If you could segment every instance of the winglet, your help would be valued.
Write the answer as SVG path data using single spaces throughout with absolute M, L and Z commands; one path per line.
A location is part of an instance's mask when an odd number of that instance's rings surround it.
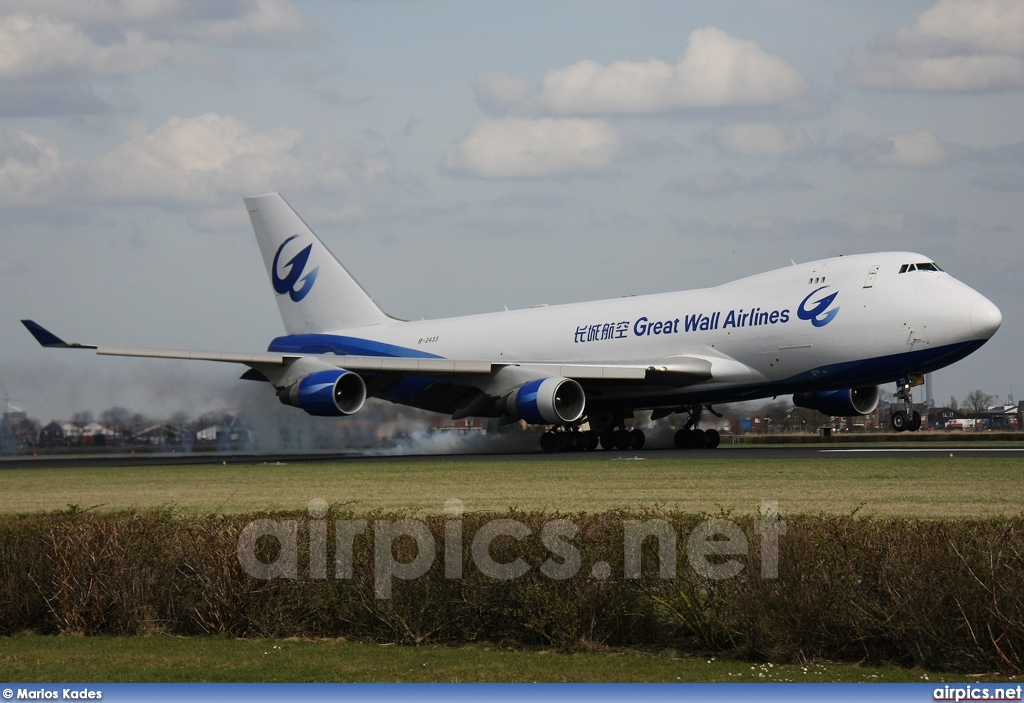
M 21 320 L 22 323 L 39 343 L 44 347 L 53 348 L 97 348 L 93 345 L 86 345 L 66 342 L 32 320 Z

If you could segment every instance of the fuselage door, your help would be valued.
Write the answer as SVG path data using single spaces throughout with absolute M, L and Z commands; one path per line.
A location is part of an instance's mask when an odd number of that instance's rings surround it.
M 864 283 L 863 288 L 872 288 L 878 271 L 879 271 L 880 265 L 872 265 L 869 269 L 867 277 Z

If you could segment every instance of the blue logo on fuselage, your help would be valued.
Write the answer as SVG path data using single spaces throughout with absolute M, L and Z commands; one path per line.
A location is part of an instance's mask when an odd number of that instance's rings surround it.
M 280 295 L 287 293 L 293 302 L 299 302 L 309 293 L 316 279 L 319 269 L 319 265 L 303 277 L 303 273 L 312 249 L 312 244 L 308 245 L 288 261 L 285 265 L 288 269 L 287 275 L 283 278 L 278 275 L 279 260 L 285 245 L 300 235 L 293 235 L 282 242 L 275 255 L 272 266 L 272 281 L 275 292 Z
M 823 327 L 833 320 L 840 309 L 840 306 L 828 311 L 828 309 L 838 295 L 838 291 L 824 296 L 813 303 L 814 307 L 807 309 L 807 305 L 809 300 L 818 293 L 828 287 L 822 286 L 813 291 L 808 296 L 804 298 L 798 308 L 797 313 L 798 318 L 804 320 L 809 320 L 816 327 Z

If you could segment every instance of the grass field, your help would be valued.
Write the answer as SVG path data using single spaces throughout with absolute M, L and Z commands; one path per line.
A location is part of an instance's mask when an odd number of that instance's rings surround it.
M 634 461 L 597 458 L 466 461 L 434 460 L 315 463 L 266 465 L 256 464 L 98 468 L 41 468 L 0 470 L 0 513 L 26 513 L 64 509 L 70 505 L 101 510 L 166 506 L 192 513 L 229 513 L 270 509 L 302 509 L 316 498 L 359 512 L 376 509 L 439 513 L 446 499 L 458 498 L 471 511 L 518 509 L 574 512 L 657 506 L 691 512 L 750 514 L 756 512 L 761 500 L 778 500 L 781 513 L 822 513 L 941 518 L 1008 516 L 1024 513 L 1024 461 L 1008 457 L 910 456 L 893 459 L 873 457 L 844 458 L 752 459 L 738 451 L 707 459 L 654 458 Z
M 440 513 L 446 500 L 457 497 L 469 511 L 540 510 L 568 512 L 596 512 L 621 508 L 656 507 L 691 512 L 754 514 L 761 500 L 778 500 L 781 514 L 822 513 L 939 519 L 1015 516 L 1024 513 L 1024 461 L 998 456 L 935 456 L 769 459 L 743 457 L 743 451 L 731 451 L 714 458 L 651 458 L 633 462 L 592 456 L 580 459 L 357 461 L 326 463 L 209 465 L 107 468 L 9 469 L 0 471 L 0 513 L 21 514 L 64 509 L 70 505 L 101 511 L 171 507 L 184 513 L 205 514 L 305 508 L 314 498 L 356 512 L 375 510 Z M 210 637 L 90 637 L 28 635 L 0 638 L 0 672 L 10 680 L 33 681 L 639 681 L 960 681 L 964 677 L 897 667 L 876 668 L 818 662 L 803 666 L 680 657 L 675 652 L 607 651 L 564 653 L 489 647 L 404 647 L 340 641 L 259 640 Z
M 963 680 L 955 676 L 891 666 L 875 667 L 830 663 L 784 665 L 676 656 L 675 652 L 603 651 L 572 653 L 473 646 L 463 647 L 400 647 L 341 641 L 237 640 L 215 637 L 60 637 L 18 636 L 0 639 L 0 670 L 8 681 L 31 682 L 547 682 L 935 682 Z

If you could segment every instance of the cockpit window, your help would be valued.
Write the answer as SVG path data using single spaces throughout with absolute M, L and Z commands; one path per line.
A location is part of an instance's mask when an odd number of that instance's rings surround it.
M 902 265 L 899 272 L 901 274 L 913 271 L 926 271 L 939 272 L 943 271 L 938 265 L 933 262 L 924 262 L 926 263 L 908 264 Z

